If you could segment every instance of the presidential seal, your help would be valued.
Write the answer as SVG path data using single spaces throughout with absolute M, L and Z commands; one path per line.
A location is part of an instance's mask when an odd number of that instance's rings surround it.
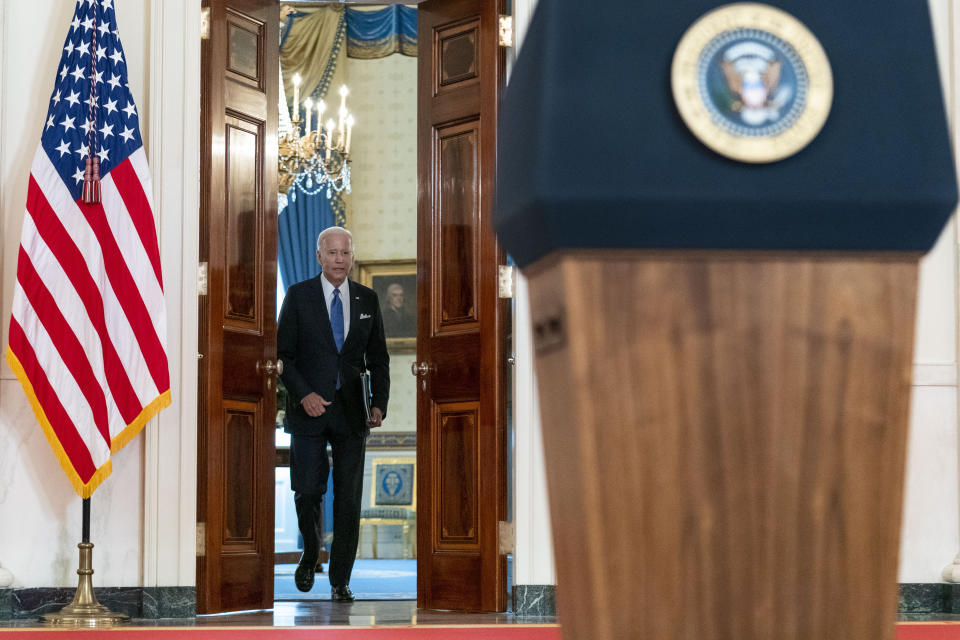
M 674 54 L 671 75 L 673 96 L 682 119 L 697 138 L 717 153 L 739 161 L 754 163 L 773 162 L 793 155 L 810 143 L 822 128 L 829 114 L 833 93 L 832 73 L 826 54 L 815 36 L 797 19 L 780 9 L 757 3 L 738 3 L 720 7 L 702 16 L 683 35 Z

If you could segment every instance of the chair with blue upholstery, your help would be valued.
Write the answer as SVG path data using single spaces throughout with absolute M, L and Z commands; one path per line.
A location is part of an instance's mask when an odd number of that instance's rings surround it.
M 403 458 L 373 458 L 372 464 L 371 508 L 362 509 L 360 521 L 361 534 L 365 526 L 372 526 L 372 558 L 378 558 L 378 530 L 380 525 L 396 525 L 402 527 L 402 539 L 405 558 L 416 558 L 416 460 L 412 456 Z

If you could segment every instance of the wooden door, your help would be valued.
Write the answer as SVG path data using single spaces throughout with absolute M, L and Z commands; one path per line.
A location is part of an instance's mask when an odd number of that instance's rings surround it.
M 505 301 L 498 299 L 497 272 L 502 256 L 491 227 L 495 165 L 497 96 L 505 63 L 497 38 L 499 0 L 429 0 L 419 4 L 418 135 L 418 291 L 418 359 L 420 366 L 418 401 L 418 607 L 501 612 L 506 608 L 506 558 L 498 550 L 498 522 L 506 519 L 505 352 L 502 342 L 507 330 Z
M 209 37 L 203 41 L 202 56 L 201 262 L 208 263 L 208 293 L 200 299 L 200 363 L 198 445 L 198 523 L 201 532 L 197 565 L 197 608 L 199 613 L 273 607 L 274 451 L 276 402 L 275 377 L 270 369 L 276 359 L 276 299 L 278 56 L 278 6 L 267 0 L 203 0 L 209 11 Z

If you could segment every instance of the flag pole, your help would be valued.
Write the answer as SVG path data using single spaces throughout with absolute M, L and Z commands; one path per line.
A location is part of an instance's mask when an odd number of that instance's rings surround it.
M 82 540 L 78 545 L 80 557 L 78 570 L 79 582 L 72 602 L 57 613 L 50 613 L 42 616 L 42 621 L 48 625 L 78 627 L 105 627 L 130 622 L 130 617 L 124 614 L 112 612 L 106 607 L 98 602 L 94 593 L 92 582 L 92 551 L 94 546 L 90 541 L 90 497 L 82 500 Z

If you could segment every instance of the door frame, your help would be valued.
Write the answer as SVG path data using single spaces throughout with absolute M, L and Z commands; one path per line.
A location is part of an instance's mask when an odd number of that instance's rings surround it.
M 140 451 L 143 468 L 143 550 L 141 561 L 143 587 L 168 586 L 193 587 L 196 583 L 197 412 L 199 306 L 197 280 L 199 246 L 198 219 L 200 196 L 197 178 L 200 168 L 200 77 L 201 21 L 200 0 L 187 0 L 183 2 L 149 3 L 149 58 L 143 65 L 150 87 L 137 87 L 138 76 L 131 73 L 131 87 L 136 95 L 147 95 L 149 100 L 138 105 L 142 112 L 147 107 L 146 129 L 142 131 L 153 180 L 154 212 L 156 219 L 168 317 L 179 321 L 169 322 L 167 350 L 171 377 L 172 406 L 158 415 L 138 440 L 143 448 L 129 447 L 124 451 Z M 134 66 L 139 62 L 127 57 Z
M 148 28 L 151 45 L 148 59 L 143 65 L 150 87 L 136 88 L 136 77 L 131 78 L 135 95 L 146 95 L 148 129 L 143 132 L 154 182 L 154 201 L 168 314 L 179 322 L 172 322 L 168 338 L 168 354 L 171 376 L 172 406 L 154 418 L 155 424 L 144 432 L 140 452 L 143 468 L 143 548 L 141 564 L 143 586 L 195 587 L 197 538 L 196 523 L 197 484 L 198 369 L 199 303 L 198 299 L 199 239 L 198 215 L 200 196 L 196 178 L 200 170 L 200 97 L 201 0 L 187 0 L 175 3 L 150 3 Z M 523 409 L 520 396 L 514 394 L 513 416 L 524 417 L 535 413 L 533 397 Z M 525 366 L 532 372 L 532 361 L 518 360 L 516 371 Z M 534 4 L 536 0 L 513 0 L 513 4 Z M 515 336 L 514 351 L 522 349 Z M 519 490 L 519 475 L 515 475 L 515 488 Z M 514 446 L 514 465 L 519 448 Z

